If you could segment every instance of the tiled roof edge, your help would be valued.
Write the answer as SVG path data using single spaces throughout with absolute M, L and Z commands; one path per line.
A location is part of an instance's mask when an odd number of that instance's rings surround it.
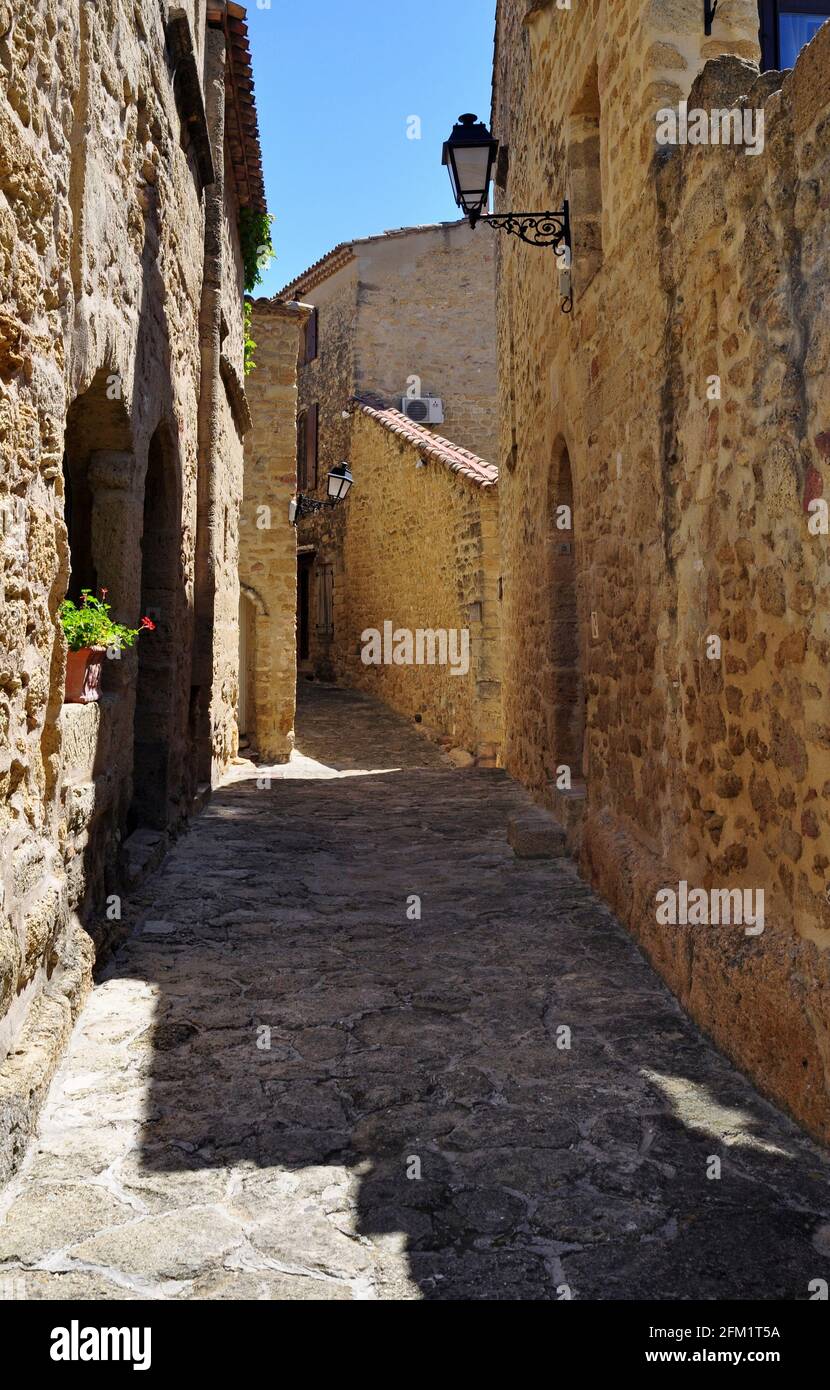
M 277 292 L 275 298 L 284 298 L 296 291 L 307 292 L 354 259 L 354 248 L 390 239 L 464 225 L 468 220 L 464 218 L 452 221 L 418 225 L 388 230 L 381 233 L 337 244 L 334 248 L 309 266 L 304 272 L 293 279 Z M 341 255 L 343 261 L 335 262 Z
M 307 293 L 328 277 L 356 259 L 352 250 L 352 243 L 341 243 L 313 264 L 305 271 L 278 291 L 274 297 L 278 300 L 296 299 L 296 292 Z
M 265 313 L 289 319 L 293 319 L 300 323 L 305 322 L 313 312 L 313 306 L 293 300 L 282 301 L 263 296 L 252 300 L 253 309 L 258 313 Z
M 423 455 L 440 463 L 484 489 L 497 486 L 499 475 L 498 467 L 483 460 L 478 456 L 442 436 L 434 434 L 420 425 L 410 420 L 401 412 L 392 407 L 388 407 L 377 397 L 366 394 L 350 398 L 350 404 L 363 414 L 408 443 Z
M 206 19 L 208 26 L 223 29 L 226 39 L 226 108 L 225 135 L 231 155 L 231 161 L 239 204 L 257 213 L 267 213 L 260 137 L 255 97 L 251 54 L 245 7 L 230 0 L 208 0 Z

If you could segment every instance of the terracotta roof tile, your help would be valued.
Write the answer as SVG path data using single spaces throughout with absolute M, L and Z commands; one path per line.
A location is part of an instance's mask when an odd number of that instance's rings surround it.
M 250 48 L 245 7 L 230 0 L 209 0 L 207 11 L 207 24 L 223 29 L 227 40 L 226 59 L 227 71 L 226 94 L 226 134 L 240 206 L 251 208 L 253 212 L 263 213 L 267 211 Z
M 273 298 L 279 300 L 292 300 L 307 293 L 347 264 L 356 259 L 352 250 L 352 243 L 340 243 L 324 256 L 320 258 L 310 266 L 300 275 L 283 287 Z
M 372 419 L 413 446 L 424 456 L 443 464 L 452 471 L 460 474 L 481 487 L 492 487 L 497 484 L 499 475 L 498 467 L 484 461 L 471 452 L 422 426 L 410 420 L 401 412 L 384 404 L 379 398 L 365 394 L 360 397 L 353 397 L 352 402 L 363 414 Z

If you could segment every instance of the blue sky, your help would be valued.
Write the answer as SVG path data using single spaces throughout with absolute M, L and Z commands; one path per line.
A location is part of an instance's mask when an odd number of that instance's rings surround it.
M 441 161 L 441 147 L 458 115 L 469 110 L 489 121 L 495 0 L 271 0 L 270 8 L 257 8 L 257 0 L 246 0 L 269 211 L 275 215 L 274 239 L 277 256 L 256 294 L 272 294 L 339 242 L 401 226 L 455 219 L 458 215 Z M 407 138 L 407 119 L 421 117 L 421 140 Z

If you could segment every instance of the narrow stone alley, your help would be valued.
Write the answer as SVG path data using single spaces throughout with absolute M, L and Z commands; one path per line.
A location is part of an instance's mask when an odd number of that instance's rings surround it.
M 291 1299 L 810 1299 L 810 1282 L 830 1275 L 830 1165 L 813 1144 L 759 1095 L 701 1036 L 568 860 L 517 860 L 506 842 L 506 817 L 527 804 L 525 793 L 501 771 L 455 770 L 412 727 L 363 695 L 312 686 L 301 692 L 297 754 L 262 786 L 263 769 L 237 768 L 134 905 L 136 928 L 98 980 L 43 1112 L 38 1135 L 0 1208 L 0 1275 L 30 1298 Z M 407 917 L 413 894 L 421 898 L 421 919 Z

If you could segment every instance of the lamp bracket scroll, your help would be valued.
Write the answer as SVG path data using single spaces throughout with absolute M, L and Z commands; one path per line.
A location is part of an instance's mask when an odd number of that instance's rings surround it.
M 570 287 L 571 253 L 570 215 L 568 201 L 561 210 L 540 212 L 488 212 L 490 187 L 500 147 L 499 142 L 473 113 L 465 113 L 459 117 L 443 147 L 442 162 L 447 168 L 456 205 L 462 210 L 473 229 L 481 221 L 489 224 L 492 229 L 507 231 L 532 247 L 552 248 L 559 262 L 560 274 L 566 276 L 567 286 L 563 294 L 561 308 L 569 313 L 573 305 Z
M 552 248 L 557 259 L 561 261 L 561 269 L 570 276 L 572 254 L 569 201 L 565 199 L 562 210 L 539 213 L 511 212 L 486 214 L 481 219 L 482 223 L 516 236 L 529 245 Z M 565 313 L 571 313 L 573 305 L 572 295 L 569 291 L 562 299 L 561 309 Z

